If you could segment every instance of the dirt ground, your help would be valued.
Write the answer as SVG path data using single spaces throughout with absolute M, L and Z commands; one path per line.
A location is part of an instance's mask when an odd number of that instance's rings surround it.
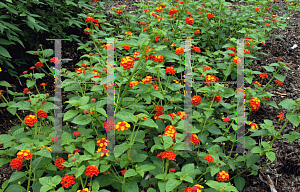
M 269 78 L 271 75 L 262 67 L 278 61 L 278 57 L 282 57 L 285 63 L 289 63 L 292 71 L 284 71 L 285 80 L 283 85 L 271 91 L 275 96 L 270 99 L 278 105 L 283 99 L 291 99 L 295 100 L 299 97 L 300 91 L 300 55 L 300 25 L 299 21 L 300 15 L 299 11 L 292 14 L 287 21 L 292 28 L 280 29 L 275 30 L 273 34 L 280 36 L 284 41 L 270 35 L 270 40 L 266 41 L 266 46 L 261 50 L 269 55 L 267 56 L 262 55 L 260 60 L 254 62 L 252 69 L 257 71 L 266 72 Z M 246 178 L 246 184 L 243 192 L 269 192 L 270 188 L 268 184 L 264 182 L 268 174 L 274 183 L 275 187 L 278 192 L 295 192 L 300 190 L 300 139 L 296 139 L 291 145 L 287 139 L 283 140 L 278 140 L 273 143 L 273 147 L 277 148 L 275 161 L 263 169 L 259 171 L 264 181 L 257 176 L 250 176 Z M 285 114 L 289 112 L 279 106 L 279 110 L 270 106 L 263 104 L 256 113 L 250 113 L 248 120 L 254 120 L 259 125 L 264 119 L 268 119 L 272 121 L 275 128 L 278 123 L 278 112 Z M 67 64 L 68 70 L 75 70 L 75 64 L 80 60 L 80 56 L 86 53 L 82 50 L 77 50 L 78 45 L 76 41 L 71 42 L 63 41 L 62 54 L 62 58 L 70 58 L 74 60 Z M 0 134 L 6 134 L 12 126 L 11 121 L 16 124 L 20 124 L 20 122 L 16 117 L 11 115 L 5 108 L 0 108 L 1 117 L 0 120 Z M 13 171 L 8 164 L 0 168 L 0 187 L 5 180 L 9 179 Z M 50 95 L 54 95 L 54 91 L 53 82 L 53 78 L 50 76 L 42 78 L 47 85 L 47 91 Z M 129 10 L 133 10 L 137 7 L 132 5 L 135 1 L 116 1 L 115 4 L 127 4 Z M 296 129 L 296 128 L 289 123 L 283 131 L 284 135 Z M 272 5 L 280 6 L 279 10 L 286 10 L 286 4 L 279 0 Z M 270 161 L 263 157 L 256 164 L 261 167 Z M 15 84 L 13 86 L 15 90 L 21 92 L 25 87 Z M 22 118 L 29 114 L 19 111 L 18 114 Z M 276 11 L 271 12 L 281 17 L 285 14 Z M 260 77 L 253 79 L 260 82 Z M 284 124 L 286 120 L 283 119 L 280 125 Z M 64 91 L 62 95 L 64 99 L 66 95 Z M 295 45 L 299 46 L 293 49 L 291 49 Z M 12 80 L 8 81 L 11 83 L 16 82 Z M 275 82 L 270 84 L 275 87 Z M 83 38 L 86 35 L 82 34 Z M 86 38 L 81 39 L 86 41 Z M 298 109 L 296 113 L 300 112 Z

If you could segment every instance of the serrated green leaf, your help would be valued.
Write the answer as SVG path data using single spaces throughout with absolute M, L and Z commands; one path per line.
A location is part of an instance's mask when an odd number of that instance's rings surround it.
M 297 114 L 290 113 L 288 113 L 287 112 L 286 117 L 295 127 L 298 127 L 300 121 L 299 118 L 299 114 L 295 113 Z
M 158 129 L 158 127 L 156 123 L 155 124 L 154 120 L 150 119 L 146 119 L 142 121 L 137 124 L 149 127 L 153 127 L 157 129 Z
M 137 175 L 137 172 L 133 169 L 129 169 L 125 172 L 124 176 L 125 178 L 130 177 Z
M 75 178 L 77 178 L 82 175 L 85 170 L 85 166 L 83 165 L 81 166 L 77 169 L 75 169 Z
M 86 143 L 84 143 L 82 144 L 83 148 L 93 155 L 95 152 L 95 143 L 92 139 L 92 141 L 90 141 Z
M 64 114 L 64 118 L 63 121 L 69 120 L 70 119 L 77 115 L 79 112 L 78 110 L 69 110 Z
M 266 152 L 267 159 L 268 158 L 271 162 L 271 163 L 275 160 L 276 156 L 274 152 Z
M 166 192 L 170 192 L 171 191 L 181 184 L 182 182 L 178 180 L 174 179 L 169 179 L 166 184 Z

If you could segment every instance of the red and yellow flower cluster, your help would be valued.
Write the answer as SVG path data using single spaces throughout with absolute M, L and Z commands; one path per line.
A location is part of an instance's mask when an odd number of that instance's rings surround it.
M 123 57 L 120 63 L 121 66 L 123 66 L 124 72 L 127 68 L 129 71 L 132 67 L 133 69 L 134 61 L 131 57 L 127 56 L 128 57 Z
M 201 185 L 197 184 L 192 187 L 184 188 L 186 189 L 182 192 L 202 192 L 201 188 L 202 189 L 205 188 Z
M 162 152 L 157 155 L 157 158 L 167 159 L 176 161 L 176 155 L 172 152 L 174 151 L 168 151 L 166 152 Z
M 105 155 L 106 156 L 110 156 L 109 153 L 109 151 L 105 148 L 98 148 L 98 151 L 97 149 L 96 153 L 100 153 L 100 157 L 103 157 Z
M 89 165 L 89 166 L 85 168 L 85 175 L 89 175 L 91 177 L 95 176 L 94 175 L 98 176 L 99 172 L 99 168 L 98 170 L 97 166 L 93 165 Z
M 211 97 L 212 100 L 217 102 L 218 104 L 221 100 L 221 95 L 217 95 L 219 96 Z
M 37 112 L 37 118 L 43 118 L 43 117 L 48 119 L 47 113 L 45 111 L 41 110 L 40 110 L 38 111 Z
M 69 175 L 67 173 L 64 178 L 63 176 L 62 179 L 61 183 L 63 187 L 68 188 L 72 185 L 76 184 L 75 183 L 75 179 L 73 175 Z
M 125 121 L 121 122 L 120 122 L 116 125 L 116 129 L 119 131 L 129 130 L 127 129 L 130 128 L 130 124 L 129 124 Z
M 196 134 L 192 134 L 188 136 L 187 139 L 187 143 L 188 145 L 192 142 L 194 145 L 195 146 L 199 144 L 199 140 L 197 135 Z
M 173 65 L 171 66 L 167 68 L 166 67 L 165 73 L 168 74 L 175 75 L 175 71 L 176 72 L 174 68 L 175 65 Z
M 158 119 L 164 120 L 160 118 L 157 118 L 161 115 L 165 114 L 162 112 L 163 108 L 161 105 L 157 105 L 154 110 L 157 112 L 155 113 L 154 118 L 155 121 Z
M 105 131 L 110 131 L 114 129 L 115 125 L 114 121 L 112 119 L 108 119 L 103 125 L 103 127 L 107 130 Z
M 17 157 L 16 158 L 11 160 L 10 164 L 11 168 L 13 168 L 19 171 L 21 170 L 23 166 L 23 162 L 21 162 L 25 159 L 26 160 L 33 158 L 31 157 L 32 153 L 29 151 L 31 150 L 22 150 L 17 153 Z
M 207 160 L 207 163 L 211 162 L 214 163 L 214 158 L 212 156 L 208 155 L 205 155 L 207 156 L 203 158 Z
M 32 127 L 34 123 L 37 123 L 38 121 L 37 117 L 34 115 L 30 115 L 26 116 L 24 120 L 25 120 L 25 122 L 28 126 Z
M 260 101 L 257 97 L 253 97 L 250 99 L 250 103 L 249 106 L 252 110 L 253 111 L 255 112 L 258 111 L 258 110 L 260 106 Z
M 220 180 L 221 182 L 226 181 L 229 179 L 229 174 L 227 172 L 223 171 L 219 171 L 216 178 L 217 178 L 219 182 Z
M 60 164 L 66 162 L 62 157 L 58 157 L 60 158 L 57 158 L 55 162 L 54 161 L 54 165 L 59 169 L 62 170 L 67 167 L 64 166 Z
M 173 139 L 173 143 L 175 140 L 175 135 L 177 132 L 176 128 L 172 125 L 168 125 L 165 129 L 164 137 L 165 136 L 169 136 Z
M 201 96 L 195 95 L 194 97 L 193 95 L 192 101 L 193 105 L 197 105 L 201 104 L 202 98 Z

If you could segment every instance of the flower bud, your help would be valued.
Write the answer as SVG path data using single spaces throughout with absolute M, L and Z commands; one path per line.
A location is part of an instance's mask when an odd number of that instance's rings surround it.
M 175 101 L 172 99 L 170 99 L 170 102 L 173 103 Z
M 21 185 L 21 183 L 22 182 L 18 181 L 18 185 Z
M 119 158 L 116 158 L 117 163 L 119 160 Z
M 84 114 L 87 114 L 89 112 L 88 109 L 85 109 L 84 112 Z
M 183 181 L 182 177 L 181 179 L 180 177 L 180 181 Z
M 163 137 L 161 136 L 163 135 L 158 135 L 159 138 Z
M 84 139 L 83 138 L 82 143 L 85 143 L 87 141 Z
M 74 158 L 71 158 L 73 159 L 70 161 L 74 162 L 78 159 Z
M 94 157 L 93 160 L 96 161 L 97 159 L 98 158 Z
M 185 176 L 188 176 L 188 174 L 185 174 Z
M 92 54 L 94 53 L 89 53 L 90 56 L 94 55 Z
M 128 161 L 131 161 L 133 159 L 129 158 L 128 157 Z
M 44 94 L 48 97 L 49 97 L 49 94 L 48 93 Z
M 67 75 L 70 73 L 68 72 L 64 73 Z
M 181 139 L 181 137 L 180 136 L 176 136 L 177 139 Z
M 41 135 L 43 135 L 45 133 L 41 131 L 40 134 Z

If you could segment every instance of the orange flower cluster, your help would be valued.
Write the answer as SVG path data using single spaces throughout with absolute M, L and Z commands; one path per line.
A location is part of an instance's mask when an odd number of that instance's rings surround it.
M 177 84 L 181 84 L 180 85 L 182 84 L 178 81 L 176 80 L 172 80 Z
M 171 66 L 167 68 L 166 67 L 165 73 L 168 74 L 175 75 L 175 71 L 176 72 L 174 68 L 174 65 Z
M 208 155 L 207 155 L 203 158 L 207 160 L 207 163 L 211 162 L 214 163 L 214 158 L 212 156 Z
M 196 134 L 192 134 L 188 136 L 187 139 L 187 143 L 188 145 L 192 142 L 194 145 L 195 146 L 199 144 L 199 140 L 197 135 Z
M 252 130 L 256 129 L 254 128 L 258 129 L 258 128 L 257 124 L 254 123 L 249 121 L 249 125 L 250 125 Z
M 125 72 L 126 69 L 130 70 L 132 67 L 133 69 L 134 61 L 131 57 L 127 56 L 125 57 L 123 57 L 120 63 L 121 67 L 122 65 Z
M 249 54 L 250 55 L 251 54 L 249 50 L 248 49 L 244 49 L 244 54 Z
M 241 64 L 241 59 L 238 57 L 236 56 L 232 59 L 233 63 L 236 63 L 237 65 Z
M 207 14 L 207 18 L 210 19 L 214 18 L 213 17 L 213 14 Z
M 103 155 L 110 156 L 108 152 L 110 152 L 105 148 L 97 148 L 99 149 L 95 152 L 98 153 L 100 152 L 100 157 L 101 157 L 105 156 Z
M 276 82 L 277 84 L 282 86 L 283 84 L 284 83 L 279 80 L 276 80 Z
M 187 116 L 185 112 L 184 111 L 180 111 L 176 113 L 176 116 L 178 116 L 182 117 L 181 120 L 186 120 L 187 118 Z
M 268 78 L 267 74 L 265 73 L 261 73 L 260 76 L 262 79 Z
M 140 52 L 136 51 L 133 53 L 133 57 L 136 61 L 137 60 L 141 57 L 136 57 L 141 54 Z
M 89 165 L 89 166 L 85 168 L 85 175 L 89 175 L 91 177 L 95 176 L 94 175 L 98 176 L 99 172 L 99 168 L 98 170 L 97 166 L 93 165 Z
M 37 117 L 33 115 L 30 115 L 26 116 L 24 120 L 25 120 L 25 122 L 28 126 L 32 127 L 34 123 L 37 123 L 38 121 Z
M 90 28 L 85 28 L 84 33 L 87 35 L 91 33 L 91 32 Z
M 128 169 L 125 169 L 121 171 L 122 176 L 124 176 L 127 170 Z
M 176 49 L 175 52 L 177 55 L 182 54 L 180 53 L 184 53 L 184 49 L 181 47 L 180 47 Z
M 172 125 L 168 125 L 165 129 L 164 137 L 165 136 L 169 136 L 173 139 L 173 143 L 175 140 L 175 135 L 177 132 L 176 128 Z
M 37 69 L 41 68 L 44 64 L 40 62 L 37 62 L 35 65 L 36 69 Z
M 149 83 L 151 83 L 152 79 L 153 80 L 151 76 L 147 76 L 147 77 L 142 80 L 142 81 L 144 84 Z
M 205 80 L 206 78 L 206 82 L 214 82 L 219 81 L 219 78 L 215 76 L 211 75 L 206 75 Z
M 218 104 L 221 100 L 221 95 L 216 96 L 213 98 L 212 96 L 211 99 L 217 102 Z
M 211 70 L 211 68 L 205 65 L 201 66 L 203 67 L 203 72 L 208 71 L 206 70 Z
M 128 50 L 130 50 L 130 46 L 123 46 L 123 49 Z
M 130 82 L 130 88 L 132 88 L 132 87 L 137 85 L 139 82 L 137 81 L 134 81 Z
M 23 159 L 27 160 L 33 158 L 31 157 L 32 153 L 29 151 L 31 150 L 22 150 L 17 153 L 17 158 L 19 158 L 22 162 Z
M 109 145 L 109 141 L 107 139 L 103 138 L 102 139 L 98 139 L 97 142 L 97 146 L 104 147 L 108 146 Z
M 170 17 L 174 17 L 172 18 L 175 19 L 175 15 L 180 13 L 181 12 L 177 9 L 171 8 L 169 11 L 169 12 Z
M 166 152 L 162 152 L 157 155 L 157 158 L 167 159 L 176 161 L 176 155 L 172 152 L 174 151 L 168 151 Z
M 44 145 L 43 145 L 38 149 L 41 149 L 43 147 L 47 149 L 48 151 L 52 152 L 51 147 L 47 147 Z
M 196 35 L 201 33 L 201 31 L 199 30 L 197 30 L 193 33 Z
M 21 161 L 20 158 L 14 158 L 16 159 L 12 159 L 10 163 L 11 168 L 13 168 L 19 171 L 22 169 L 23 165 L 22 159 Z
M 63 158 L 59 157 L 60 158 L 57 158 L 55 163 L 54 163 L 57 168 L 61 170 L 62 170 L 67 167 L 64 166 L 60 164 L 66 162 Z
M 129 130 L 127 129 L 130 128 L 130 124 L 129 124 L 125 121 L 121 122 L 120 122 L 116 125 L 116 129 L 119 131 Z
M 59 62 L 58 58 L 56 57 L 52 57 L 50 60 L 51 64 L 52 63 L 58 64 Z
M 186 24 L 192 25 L 193 23 L 193 18 L 191 17 L 187 17 L 185 20 Z
M 134 33 L 128 31 L 124 33 L 127 35 L 128 35 L 132 36 L 133 34 Z
M 257 81 L 253 81 L 252 84 L 257 84 L 260 88 L 261 86 L 261 84 Z
M 155 121 L 158 119 L 164 120 L 160 118 L 157 118 L 161 115 L 165 114 L 162 112 L 163 108 L 161 105 L 157 105 L 154 110 L 157 112 L 155 113 L 154 118 Z
M 257 97 L 253 97 L 250 99 L 250 103 L 249 106 L 252 110 L 253 111 L 255 112 L 258 111 L 258 110 L 260 106 L 260 101 Z
M 144 119 L 144 120 L 148 118 L 144 116 L 141 118 Z M 137 117 L 138 117 L 138 115 L 134 115 Z M 142 119 L 137 119 L 140 121 Z
M 285 115 L 280 113 L 276 116 L 279 117 L 281 119 L 283 119 L 284 116 Z
M 236 51 L 235 47 L 230 47 L 226 50 L 230 50 L 234 52 L 234 54 L 232 53 L 227 54 L 232 57 L 234 57 L 236 55 Z
M 219 180 L 217 181 L 223 181 L 221 182 L 228 180 L 229 178 L 229 174 L 227 172 L 223 171 L 219 171 L 216 178 Z
M 164 59 L 162 55 L 154 55 L 153 57 L 153 61 L 161 63 L 162 62 L 164 62 Z
M 202 189 L 205 188 L 201 185 L 197 184 L 195 186 L 186 188 L 185 189 L 183 192 L 202 192 L 201 188 Z
M 29 89 L 28 88 L 24 88 L 23 93 L 25 94 L 29 92 Z
M 123 12 L 122 10 L 118 10 L 115 12 L 119 14 L 119 16 L 124 13 Z
M 194 97 L 193 95 L 192 101 L 193 105 L 197 105 L 201 104 L 202 98 L 201 96 L 195 95 Z
M 64 178 L 63 176 L 62 179 L 61 183 L 63 187 L 68 188 L 72 185 L 75 184 L 75 179 L 73 175 L 70 175 L 66 174 Z
M 48 119 L 47 113 L 43 110 L 39 110 L 38 112 L 37 110 L 37 118 L 43 118 L 43 117 Z
M 152 86 L 155 87 L 151 90 L 159 90 L 159 86 L 158 88 L 157 84 L 153 83 Z
M 108 119 L 103 125 L 103 126 L 106 130 L 107 131 L 113 130 L 115 126 L 115 124 L 113 120 L 112 119 Z M 107 125 L 108 122 L 108 127 Z
M 81 68 L 77 68 L 75 71 L 75 73 L 80 74 L 84 74 L 85 72 L 85 70 Z M 77 73 L 78 72 L 80 73 Z

